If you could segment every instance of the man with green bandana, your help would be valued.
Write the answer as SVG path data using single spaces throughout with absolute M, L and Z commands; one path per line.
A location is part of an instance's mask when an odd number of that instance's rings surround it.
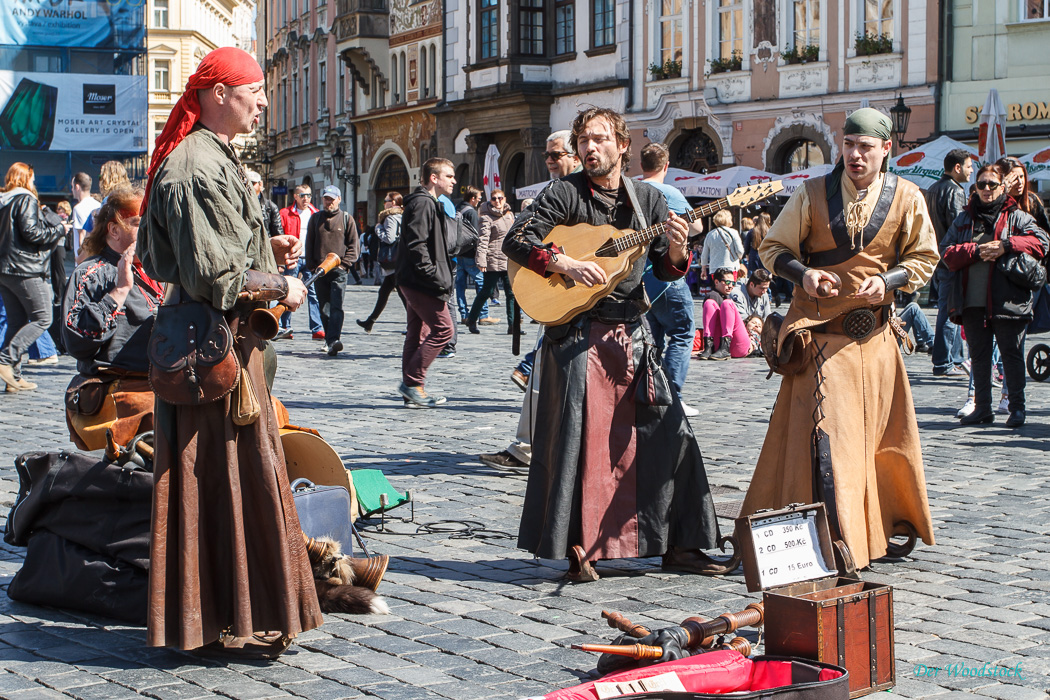
M 796 292 L 776 338 L 776 360 L 784 377 L 759 459 L 741 514 L 798 503 L 825 502 L 833 537 L 845 541 L 858 568 L 887 553 L 889 538 L 910 528 L 927 544 L 934 544 L 918 431 L 909 383 L 890 321 L 893 290 L 913 291 L 927 283 L 938 260 L 936 242 L 924 198 L 917 186 L 886 171 L 891 145 L 890 120 L 876 109 L 862 108 L 850 115 L 843 128 L 842 157 L 828 176 L 812 180 L 795 192 L 758 249 L 765 267 L 796 284 Z

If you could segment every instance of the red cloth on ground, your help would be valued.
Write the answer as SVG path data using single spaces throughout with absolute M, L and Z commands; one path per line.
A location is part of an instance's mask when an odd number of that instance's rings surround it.
M 265 79 L 258 61 L 244 50 L 234 47 L 222 47 L 211 52 L 202 60 L 196 71 L 188 80 L 185 91 L 171 112 L 164 129 L 156 140 L 155 149 L 150 162 L 145 193 L 141 206 L 140 215 L 145 213 L 153 179 L 158 168 L 163 161 L 190 132 L 200 117 L 200 106 L 197 94 L 198 90 L 212 87 L 220 83 L 231 87 L 259 82 Z

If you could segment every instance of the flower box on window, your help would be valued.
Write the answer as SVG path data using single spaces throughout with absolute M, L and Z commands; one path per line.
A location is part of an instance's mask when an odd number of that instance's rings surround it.
M 857 56 L 867 56 L 892 53 L 893 49 L 893 41 L 891 36 L 887 34 L 875 34 L 868 32 L 863 33 L 857 32 L 855 40 L 855 48 Z
M 801 47 L 795 46 L 790 49 L 781 52 L 781 57 L 785 64 L 800 64 L 816 62 L 819 60 L 819 46 L 813 45 L 806 45 Z
M 710 74 L 738 71 L 742 70 L 742 52 L 734 50 L 728 58 L 717 58 L 708 60 Z
M 654 81 L 677 78 L 681 77 L 682 69 L 682 61 L 668 59 L 663 63 L 651 63 L 649 67 L 649 71 Z

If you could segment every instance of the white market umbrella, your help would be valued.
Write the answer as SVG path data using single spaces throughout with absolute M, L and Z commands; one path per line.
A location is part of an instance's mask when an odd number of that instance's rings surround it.
M 780 179 L 783 184 L 783 188 L 777 195 L 783 197 L 789 197 L 799 188 L 803 186 L 808 180 L 825 176 L 833 170 L 833 166 L 829 164 L 825 164 L 815 166 L 802 170 L 783 175 Z
M 486 200 L 490 200 L 492 195 L 493 190 L 501 188 L 502 186 L 499 170 L 499 165 L 498 161 L 500 154 L 498 149 L 495 144 L 490 144 L 486 152 L 484 163 L 484 169 L 483 184 Z
M 936 139 L 898 156 L 890 160 L 889 171 L 911 181 L 916 184 L 922 189 L 927 189 L 942 177 L 944 170 L 944 159 L 948 152 L 955 149 L 962 149 L 970 153 L 973 159 L 977 161 L 977 156 L 972 147 L 944 135 Z
M 686 182 L 703 176 L 702 174 L 678 168 L 669 167 L 665 176 L 663 183 L 675 187 L 681 191 L 682 185 Z M 635 180 L 643 180 L 646 176 L 642 174 L 634 177 Z
M 720 198 L 725 197 L 739 187 L 758 184 L 778 179 L 777 175 L 746 166 L 736 166 L 718 172 L 678 181 L 673 183 L 685 196 L 692 196 L 708 198 Z
M 1025 166 L 1028 172 L 1030 180 L 1050 180 L 1050 145 L 1023 156 L 1019 159 Z
M 978 120 L 979 127 L 978 136 L 978 159 L 983 164 L 993 163 L 1006 154 L 1005 138 L 1006 118 L 1006 112 L 996 89 L 992 88 L 989 92 L 986 102 Z
M 528 186 L 520 187 L 515 189 L 515 196 L 519 201 L 530 198 L 534 198 L 547 186 L 554 180 L 549 180 L 542 182 L 533 184 Z

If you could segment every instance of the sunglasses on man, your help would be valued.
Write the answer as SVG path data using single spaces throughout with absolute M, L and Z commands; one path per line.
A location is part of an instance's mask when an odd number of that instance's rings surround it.
M 554 160 L 558 160 L 566 156 L 572 155 L 568 152 L 564 151 L 548 151 L 543 153 L 545 159 Z

